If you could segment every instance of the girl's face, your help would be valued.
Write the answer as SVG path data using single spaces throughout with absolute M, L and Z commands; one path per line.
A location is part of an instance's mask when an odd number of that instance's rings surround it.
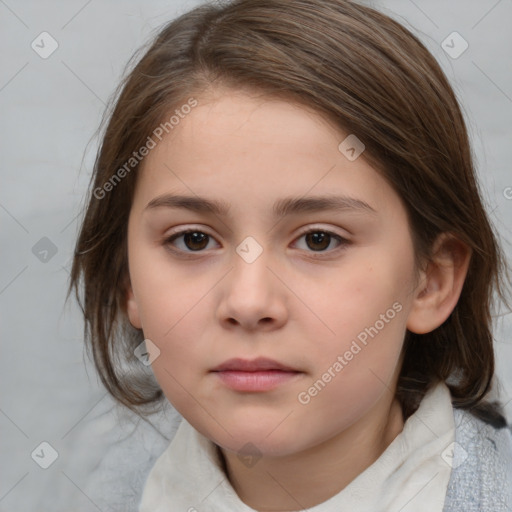
M 389 414 L 399 369 L 401 349 L 415 292 L 413 248 L 405 209 L 397 194 L 364 159 L 359 141 L 348 137 L 313 111 L 283 101 L 269 100 L 238 91 L 218 89 L 203 97 L 145 157 L 129 219 L 128 244 L 130 282 L 127 307 L 131 324 L 143 330 L 153 362 L 152 368 L 166 397 L 195 428 L 229 452 L 253 448 L 263 454 L 286 455 L 320 445 L 356 425 L 363 426 L 380 411 Z

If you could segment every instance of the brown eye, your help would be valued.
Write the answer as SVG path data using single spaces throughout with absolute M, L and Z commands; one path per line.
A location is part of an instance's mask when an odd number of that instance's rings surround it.
M 207 234 L 203 232 L 196 230 L 187 230 L 174 234 L 165 240 L 165 245 L 174 245 L 174 241 L 180 238 L 183 238 L 184 247 L 178 248 L 180 250 L 186 252 L 197 252 L 201 251 L 206 248 L 211 237 Z
M 322 251 L 326 249 L 330 245 L 331 237 L 330 235 L 324 232 L 311 232 L 306 235 L 306 242 L 309 248 Z
M 329 231 L 317 229 L 312 229 L 300 235 L 299 239 L 304 238 L 306 245 L 306 250 L 317 252 L 333 252 L 331 251 L 326 251 L 333 241 L 334 239 L 338 245 L 334 247 L 333 250 L 343 247 L 349 244 L 349 241 L 338 235 Z
M 168 249 L 176 253 L 199 253 L 207 249 L 210 241 L 214 240 L 212 236 L 199 230 L 187 229 L 176 233 L 165 239 L 163 243 Z M 350 242 L 344 238 L 332 232 L 318 229 L 312 229 L 302 234 L 298 239 L 304 239 L 307 246 L 300 249 L 315 253 L 328 253 L 345 248 Z M 338 243 L 330 250 L 328 250 L 334 240 Z
M 199 250 L 203 249 L 207 246 L 209 237 L 204 233 L 198 232 L 194 232 L 186 233 L 184 235 L 184 242 L 187 247 L 193 250 Z

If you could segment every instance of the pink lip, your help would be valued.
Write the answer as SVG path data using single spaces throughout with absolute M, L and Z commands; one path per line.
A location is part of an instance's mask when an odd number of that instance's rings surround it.
M 239 358 L 230 359 L 221 364 L 213 369 L 212 371 L 230 371 L 253 372 L 272 370 L 279 370 L 293 372 L 298 372 L 295 369 L 284 365 L 274 360 L 262 357 L 252 360 L 247 360 Z
M 238 391 L 268 391 L 295 378 L 303 372 L 299 371 L 284 365 L 276 361 L 264 358 L 259 358 L 254 360 L 232 359 L 225 362 L 213 369 L 212 372 L 216 373 L 226 386 Z

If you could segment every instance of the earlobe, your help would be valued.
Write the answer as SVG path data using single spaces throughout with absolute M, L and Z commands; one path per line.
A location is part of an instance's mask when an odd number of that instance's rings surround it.
M 138 329 L 142 329 L 138 307 L 138 306 L 131 284 L 128 280 L 126 287 L 125 301 L 126 299 L 126 309 L 127 315 L 132 326 Z
M 407 326 L 408 330 L 417 334 L 425 334 L 434 330 L 445 322 L 452 312 L 459 299 L 467 273 L 471 256 L 471 250 L 467 245 L 452 235 L 444 233 L 439 236 L 434 245 L 433 256 L 422 276 L 420 283 L 415 291 L 416 294 L 408 317 Z

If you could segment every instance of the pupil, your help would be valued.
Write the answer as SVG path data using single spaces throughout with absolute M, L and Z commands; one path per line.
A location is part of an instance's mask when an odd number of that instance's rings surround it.
M 184 234 L 184 239 L 185 243 L 189 249 L 195 250 L 199 250 L 204 248 L 207 244 L 207 239 L 208 235 L 198 232 L 190 232 Z M 199 243 L 199 247 L 190 247 L 190 244 L 195 245 L 193 244 Z M 202 243 L 197 239 L 202 239 Z
M 330 235 L 320 232 L 313 232 L 315 233 L 310 233 L 306 235 L 308 244 L 309 247 L 309 241 L 313 239 L 313 244 L 318 243 L 322 244 L 321 245 L 320 250 L 323 250 L 327 248 L 329 244 L 329 239 Z
M 198 232 L 190 232 L 184 234 L 184 239 L 185 243 L 189 249 L 194 250 L 200 250 L 206 248 L 208 235 Z M 310 248 L 317 249 L 321 251 L 326 249 L 329 245 L 330 235 L 320 232 L 314 232 L 306 234 L 307 243 Z M 320 247 L 311 247 L 311 242 L 314 246 L 316 244 L 320 244 Z M 194 244 L 199 244 L 199 248 L 197 245 Z

